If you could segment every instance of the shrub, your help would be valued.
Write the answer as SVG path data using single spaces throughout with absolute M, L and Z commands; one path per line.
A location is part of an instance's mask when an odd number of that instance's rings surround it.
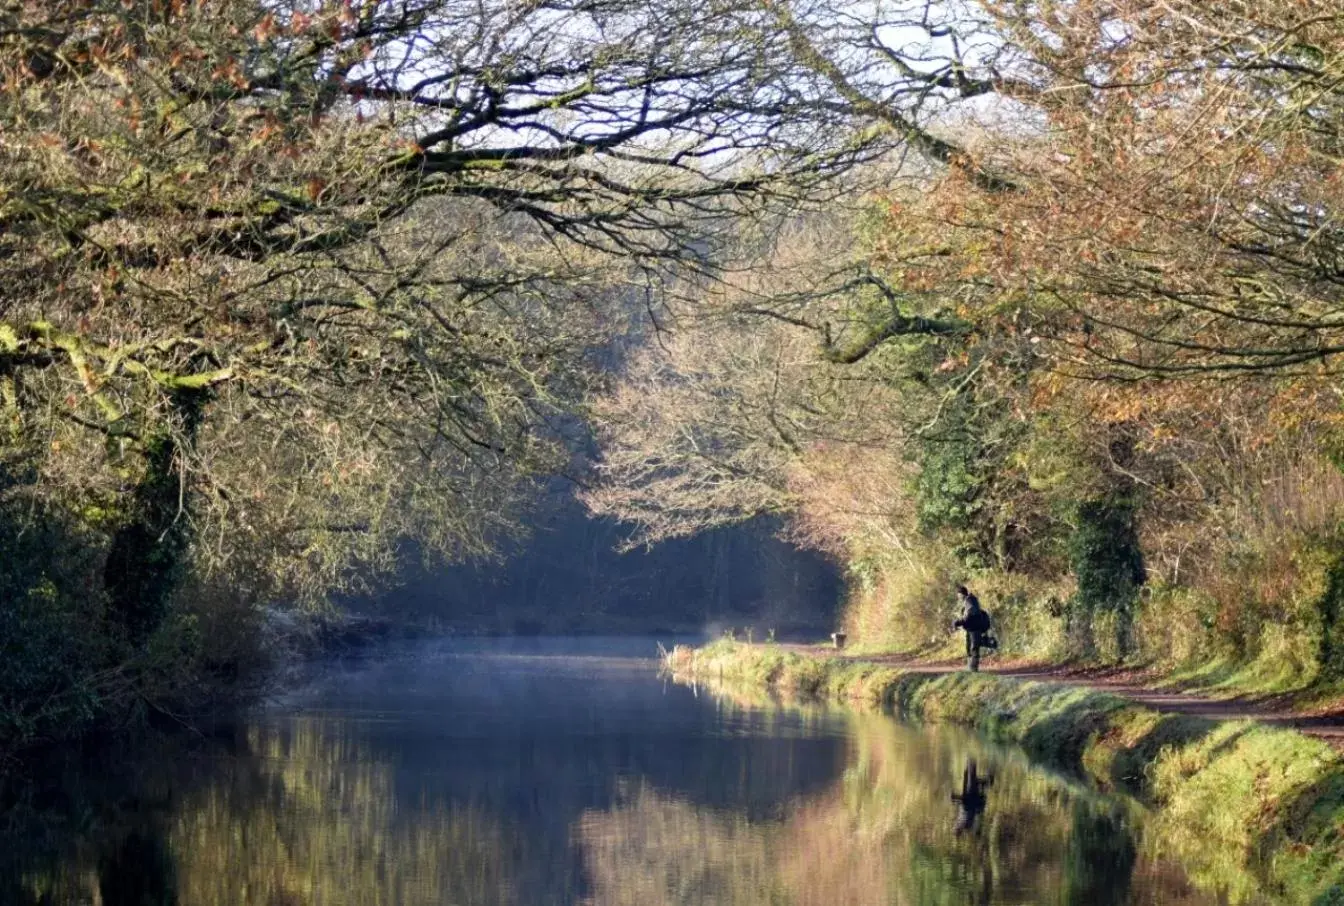
M 1069 541 L 1070 560 L 1078 586 L 1069 618 L 1074 645 L 1081 656 L 1092 656 L 1103 650 L 1118 660 L 1133 650 L 1132 632 L 1135 603 L 1145 577 L 1143 557 L 1136 528 L 1136 502 L 1128 494 L 1114 494 L 1080 503 L 1077 513 L 1078 524 Z M 1105 639 L 1097 640 L 1104 628 Z M 1103 617 L 1098 626 L 1098 614 Z

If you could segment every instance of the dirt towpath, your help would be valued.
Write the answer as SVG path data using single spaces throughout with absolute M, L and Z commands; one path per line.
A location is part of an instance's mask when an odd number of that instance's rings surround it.
M 1294 710 L 1271 699 L 1218 699 L 1172 689 L 1156 688 L 1144 682 L 1153 680 L 1144 673 L 1130 670 L 1082 669 L 1058 666 L 998 664 L 992 656 L 982 660 L 981 671 L 985 673 L 1097 690 L 1126 698 L 1159 711 L 1192 715 L 1217 720 L 1253 720 L 1269 725 L 1287 727 L 1323 739 L 1344 751 L 1344 706 L 1308 713 Z M 965 669 L 961 661 L 922 661 L 899 655 L 850 655 L 823 645 L 785 645 L 790 650 L 813 657 L 837 656 L 853 661 L 886 665 L 917 673 L 946 674 Z

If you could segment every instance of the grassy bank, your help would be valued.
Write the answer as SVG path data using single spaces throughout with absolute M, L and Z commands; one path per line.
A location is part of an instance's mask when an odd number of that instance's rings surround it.
M 972 726 L 994 739 L 1019 744 L 1035 757 L 1067 770 L 1085 773 L 1103 786 L 1132 793 L 1153 807 L 1152 829 L 1164 848 L 1182 859 L 1196 884 L 1225 891 L 1237 903 L 1265 893 L 1286 902 L 1323 906 L 1344 905 L 1344 760 L 1325 743 L 1295 732 L 1244 722 L 1221 722 L 1183 715 L 1163 714 L 1110 694 L 982 674 L 918 674 L 864 661 L 806 656 L 770 645 L 753 646 L 723 641 L 700 649 L 676 648 L 667 658 L 667 667 L 679 678 L 802 696 L 818 696 L 871 708 L 892 707 L 914 718 Z
M 952 589 L 967 581 L 992 615 L 1002 658 L 1020 661 L 1140 670 L 1157 682 L 1211 697 L 1271 698 L 1301 710 L 1344 709 L 1344 642 L 1335 636 L 1344 629 L 1344 535 L 1279 533 L 1224 561 L 1207 563 L 1197 587 L 1172 584 L 1150 576 L 1139 596 L 1121 605 L 1082 606 L 1077 580 L 1070 576 L 1031 575 L 992 569 L 971 570 L 936 543 L 920 549 L 918 557 L 877 553 L 851 568 L 851 584 L 838 627 L 847 633 L 851 654 L 895 654 L 931 659 L 958 658 L 964 639 L 949 630 L 957 611 Z

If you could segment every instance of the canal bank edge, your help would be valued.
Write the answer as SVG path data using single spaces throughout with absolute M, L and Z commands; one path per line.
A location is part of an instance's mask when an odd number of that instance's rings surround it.
M 772 645 L 752 645 L 725 640 L 700 648 L 677 646 L 665 658 L 665 667 L 679 680 L 723 685 L 724 689 L 823 698 L 865 708 L 892 709 L 911 718 L 968 725 L 996 740 L 1018 744 L 1039 760 L 1087 775 L 1102 786 L 1131 793 L 1153 808 L 1153 828 L 1166 852 L 1181 859 L 1196 885 L 1225 891 L 1236 903 L 1260 894 L 1307 906 L 1344 906 L 1344 757 L 1324 742 L 1293 731 L 1245 721 L 1225 721 L 1157 711 L 1118 696 L 1090 689 L 965 672 L 930 674 L 854 659 L 804 655 Z

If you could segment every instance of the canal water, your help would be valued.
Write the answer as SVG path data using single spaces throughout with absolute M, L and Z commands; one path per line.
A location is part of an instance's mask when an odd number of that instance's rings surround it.
M 1215 904 L 1144 834 L 1144 811 L 1126 797 L 1106 795 L 956 728 L 911 726 L 880 715 L 716 695 L 659 677 L 653 639 L 534 640 L 411 643 L 318 670 L 304 686 L 261 707 L 246 721 L 206 734 L 178 731 L 151 742 L 54 757 L 6 785 L 0 826 L 0 903 L 124 906 L 293 906 L 616 904 L 771 904 Z

